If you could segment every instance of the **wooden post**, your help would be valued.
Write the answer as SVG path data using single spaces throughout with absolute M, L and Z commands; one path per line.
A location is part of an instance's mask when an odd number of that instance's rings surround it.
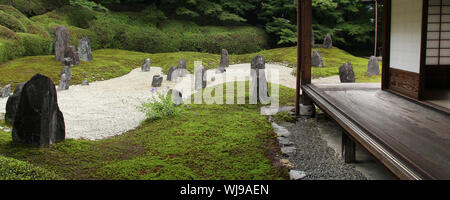
M 300 83 L 300 69 L 301 61 L 300 63 L 301 58 L 300 54 L 301 50 L 301 13 L 301 0 L 297 0 L 297 54 L 296 79 L 296 93 L 295 112 L 296 116 L 299 116 L 300 112 L 299 103 L 300 105 L 300 90 L 301 92 Z
M 383 3 L 383 34 L 382 55 L 382 90 L 390 89 L 389 88 L 389 70 L 390 66 L 389 62 L 390 58 L 390 40 L 391 12 L 391 7 L 390 9 L 391 1 L 389 0 L 384 0 Z
M 296 114 L 299 115 L 300 111 L 299 104 L 306 105 L 306 106 L 313 105 L 312 101 L 306 94 L 302 93 L 300 95 L 301 87 L 304 85 L 311 83 L 311 49 L 312 27 L 312 0 L 297 0 L 297 4 L 298 13 L 297 17 L 298 23 L 298 29 L 297 58 L 297 73 L 296 108 Z
M 345 131 L 342 131 L 342 158 L 344 159 L 345 163 L 354 163 L 356 160 L 355 148 L 356 146 L 355 142 L 347 135 Z

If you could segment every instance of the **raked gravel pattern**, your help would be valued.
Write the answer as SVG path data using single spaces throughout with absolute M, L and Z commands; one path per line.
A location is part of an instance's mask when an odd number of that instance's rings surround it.
M 133 70 L 128 74 L 121 77 L 103 81 L 92 82 L 89 86 L 75 85 L 70 86 L 70 90 L 58 91 L 58 104 L 64 116 L 66 128 L 66 138 L 96 140 L 118 135 L 136 128 L 145 118 L 145 114 L 139 111 L 137 107 L 143 102 L 151 99 L 158 92 L 165 93 L 170 87 L 182 91 L 184 97 L 190 96 L 194 91 L 192 90 L 194 82 L 192 73 L 174 82 L 166 81 L 166 75 L 163 75 L 160 67 L 152 67 L 150 72 L 141 72 L 140 68 Z M 266 64 L 266 75 L 269 82 L 275 82 L 288 87 L 295 88 L 295 82 L 296 78 L 292 75 L 292 69 L 281 65 L 273 64 Z M 224 83 L 231 80 L 226 79 L 225 76 L 232 76 L 244 74 L 249 74 L 242 81 L 249 79 L 250 71 L 250 64 L 238 64 L 227 67 L 227 72 L 221 74 L 217 74 L 214 69 L 207 71 L 208 81 L 208 87 Z M 153 75 L 161 74 L 164 78 L 162 86 L 158 88 L 156 93 L 151 92 L 152 88 L 151 84 Z M 0 98 L 0 113 L 5 113 L 7 98 Z M 272 79 L 272 73 L 278 74 L 279 80 Z M 328 82 L 337 80 L 335 76 L 331 78 L 325 78 Z M 212 77 L 216 77 L 214 81 L 211 81 Z

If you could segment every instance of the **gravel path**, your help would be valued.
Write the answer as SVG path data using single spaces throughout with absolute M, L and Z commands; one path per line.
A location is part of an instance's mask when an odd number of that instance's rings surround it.
M 93 82 L 88 86 L 72 85 L 69 90 L 62 91 L 58 91 L 58 103 L 60 108 L 64 115 L 66 127 L 66 137 L 77 139 L 82 138 L 92 140 L 101 139 L 117 135 L 136 128 L 145 119 L 145 115 L 137 109 L 141 102 L 148 100 L 152 97 L 151 88 L 152 77 L 157 74 L 162 75 L 160 67 L 152 67 L 150 72 L 141 72 L 140 68 L 134 70 L 124 76 L 104 81 Z M 250 74 L 250 64 L 239 64 L 230 66 L 224 74 L 216 74 L 215 70 L 208 70 L 208 86 L 218 85 L 230 80 L 225 80 L 225 75 L 233 75 Z M 280 78 L 278 83 L 291 88 L 295 88 L 295 77 L 291 75 L 292 69 L 284 66 L 273 64 L 266 64 L 266 72 L 269 83 L 274 81 L 271 76 L 273 72 L 277 72 Z M 177 81 L 172 82 L 166 81 L 166 75 L 162 85 L 158 90 L 159 92 L 167 91 L 167 88 L 174 88 L 182 91 L 184 97 L 192 95 L 193 74 L 190 74 L 185 77 Z M 5 109 L 7 98 L 0 98 L 0 113 L 5 113 Z M 211 81 L 211 77 L 215 77 L 215 81 Z M 245 80 L 249 79 L 248 75 Z
M 300 118 L 296 124 L 290 123 L 283 123 L 282 126 L 286 128 L 292 133 L 289 138 L 294 144 L 297 150 L 297 152 L 295 156 L 288 158 L 295 166 L 295 170 L 304 171 L 308 175 L 303 179 L 310 180 L 366 180 L 366 178 L 360 171 L 356 170 L 354 166 L 346 164 L 340 159 L 336 155 L 335 151 L 327 145 L 327 143 L 320 135 L 317 126 L 317 122 L 315 118 L 310 119 Z

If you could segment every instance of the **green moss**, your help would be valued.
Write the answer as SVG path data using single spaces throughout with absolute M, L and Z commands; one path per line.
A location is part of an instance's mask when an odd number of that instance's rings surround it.
M 63 178 L 50 171 L 43 168 L 34 166 L 30 163 L 18 160 L 11 158 L 7 158 L 0 155 L 0 180 L 59 180 Z
M 38 165 L 45 169 L 54 171 L 59 175 L 67 179 L 118 179 L 183 180 L 224 179 L 228 180 L 241 179 L 287 179 L 287 171 L 271 165 L 274 158 L 269 156 L 272 153 L 277 153 L 276 136 L 266 118 L 259 114 L 259 105 L 218 105 L 194 104 L 188 108 L 184 106 L 184 112 L 179 116 L 144 122 L 141 126 L 136 129 L 115 137 L 97 141 L 77 140 L 67 140 L 44 148 L 34 148 L 26 147 L 11 141 L 11 133 L 0 132 L 0 155 L 22 160 Z M 281 96 L 290 97 L 288 101 L 281 99 L 280 103 L 284 105 L 294 100 L 295 90 L 280 86 Z M 246 91 L 248 91 L 248 83 L 246 83 Z M 248 103 L 248 92 L 246 96 Z

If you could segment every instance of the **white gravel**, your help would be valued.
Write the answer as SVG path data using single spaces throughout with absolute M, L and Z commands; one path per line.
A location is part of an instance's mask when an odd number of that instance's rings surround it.
M 97 140 L 117 135 L 136 128 L 145 119 L 145 115 L 137 109 L 141 102 L 148 100 L 152 97 L 151 84 L 153 75 L 159 74 L 162 75 L 160 67 L 152 67 L 150 72 L 141 72 L 140 68 L 135 69 L 128 74 L 120 77 L 104 81 L 93 82 L 88 86 L 72 85 L 69 90 L 62 91 L 58 91 L 58 102 L 60 109 L 63 113 L 65 119 L 66 131 L 66 138 Z M 213 86 L 226 82 L 225 76 L 233 75 L 250 74 L 250 64 L 239 64 L 228 67 L 226 72 L 222 74 L 216 74 L 215 70 L 207 70 L 208 86 Z M 273 69 L 278 69 L 279 79 L 279 84 L 295 89 L 295 77 L 291 75 L 292 69 L 284 66 L 272 64 L 266 64 L 266 73 L 269 82 L 275 81 L 271 76 Z M 192 95 L 193 74 L 190 74 L 185 77 L 174 82 L 166 81 L 166 75 L 162 85 L 157 91 L 164 92 L 169 88 L 174 88 L 182 91 L 184 97 Z M 5 109 L 7 98 L 0 98 L 0 113 L 5 113 Z M 210 80 L 214 75 L 215 81 Z

